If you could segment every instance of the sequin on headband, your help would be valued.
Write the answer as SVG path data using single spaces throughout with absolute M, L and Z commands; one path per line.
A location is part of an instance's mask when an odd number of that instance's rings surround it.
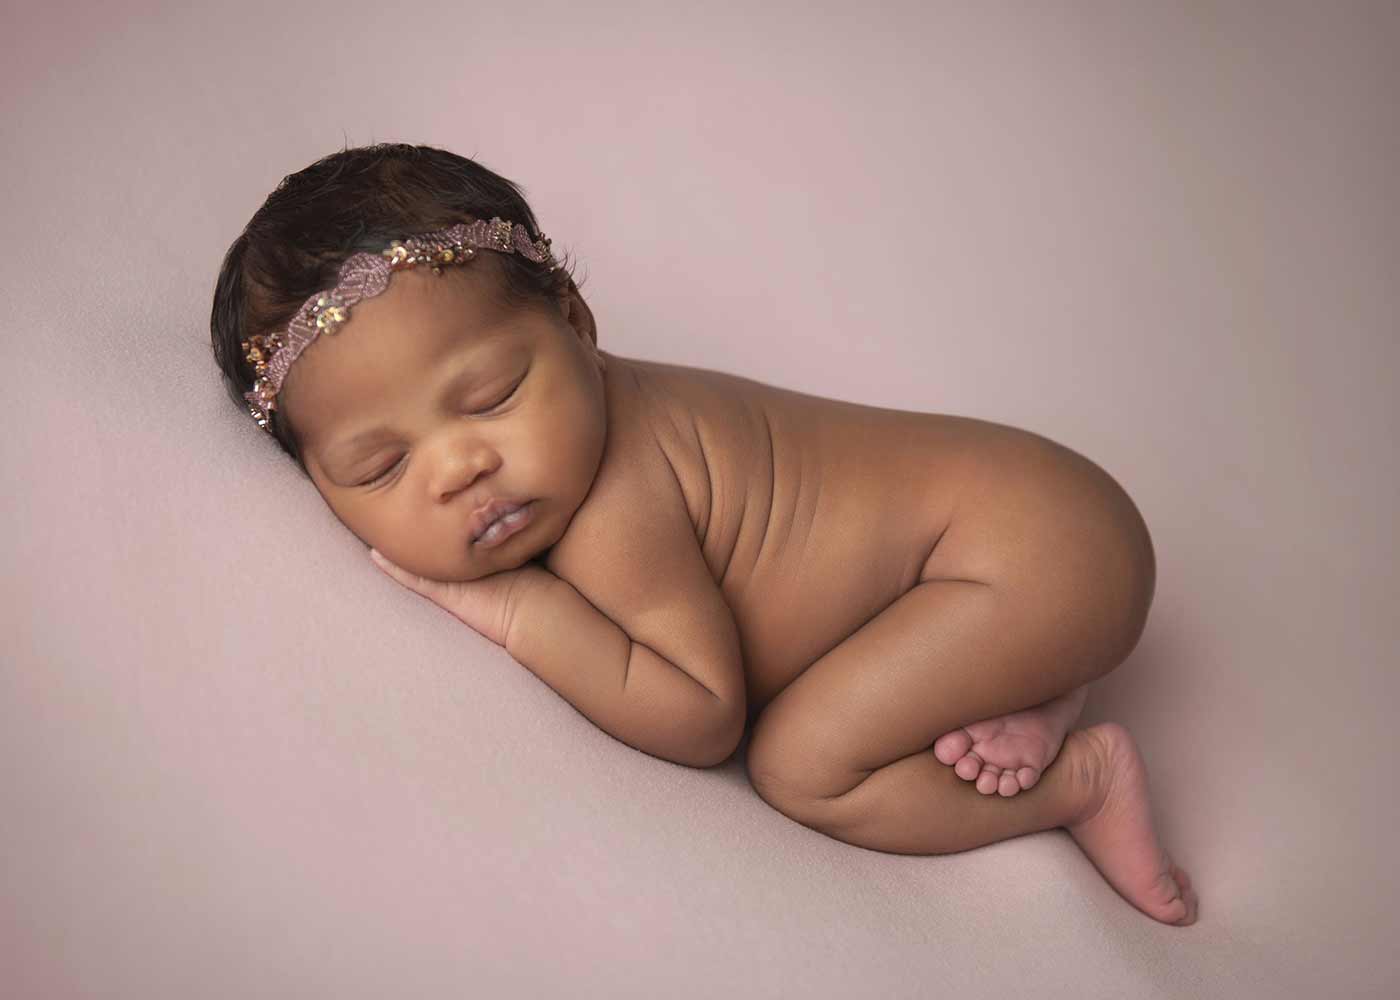
M 380 253 L 360 252 L 349 257 L 340 267 L 336 286 L 314 294 L 306 300 L 283 331 L 253 335 L 241 344 L 256 375 L 252 392 L 243 393 L 251 415 L 262 429 L 270 433 L 270 414 L 276 407 L 276 398 L 292 364 L 320 334 L 333 335 L 348 318 L 350 308 L 364 299 L 379 295 L 387 288 L 391 273 L 425 263 L 439 276 L 443 268 L 472 260 L 478 247 L 504 253 L 516 252 L 537 263 L 547 263 L 551 272 L 559 267 L 550 250 L 551 240 L 542 233 L 533 241 L 524 225 L 493 217 L 490 221 L 478 220 L 392 242 Z

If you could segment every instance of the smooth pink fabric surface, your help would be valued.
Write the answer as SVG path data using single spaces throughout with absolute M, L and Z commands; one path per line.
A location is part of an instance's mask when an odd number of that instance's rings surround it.
M 591 997 L 1379 997 L 1395 995 L 1397 580 L 1400 161 L 1400 13 L 1393 4 L 1025 5 L 995 11 L 942 5 L 369 4 L 33 5 L 6 15 L 0 204 L 9 255 L 3 281 L 5 532 L 0 537 L 0 992 L 12 997 L 548 996 Z M 605 350 L 730 371 L 785 387 L 874 405 L 969 415 L 1032 429 L 1092 458 L 1126 487 L 1151 527 L 1158 560 L 1157 599 L 1130 660 L 1092 691 L 1084 722 L 1121 720 L 1144 749 L 1163 839 L 1200 890 L 1200 922 L 1186 930 L 1156 924 L 1118 897 L 1061 829 L 944 857 L 884 855 L 823 837 L 773 811 L 749 788 L 741 754 L 708 772 L 649 758 L 604 734 L 504 652 L 385 575 L 219 383 L 208 343 L 209 302 L 221 254 L 279 178 L 340 147 L 380 140 L 423 141 L 475 157 L 524 186 L 546 233 L 576 256 Z

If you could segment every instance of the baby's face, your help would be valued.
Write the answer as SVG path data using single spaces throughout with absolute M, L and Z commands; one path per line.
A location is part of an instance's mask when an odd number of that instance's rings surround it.
M 358 537 L 410 572 L 440 580 L 468 580 L 520 566 L 555 544 L 591 488 L 606 442 L 606 389 L 592 338 L 592 316 L 575 288 L 556 307 L 503 307 L 492 294 L 498 274 L 485 255 L 435 276 L 427 266 L 395 272 L 386 291 L 351 308 L 350 318 L 332 335 L 321 335 L 301 354 L 285 381 L 277 403 L 299 436 L 308 473 L 333 512 Z M 479 507 L 496 498 L 533 503 L 530 523 L 498 545 L 484 549 L 472 542 L 471 517 Z

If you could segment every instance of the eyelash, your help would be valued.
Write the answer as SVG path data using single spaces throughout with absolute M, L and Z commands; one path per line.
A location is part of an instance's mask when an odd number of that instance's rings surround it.
M 469 415 L 480 415 L 487 414 L 497 409 L 511 399 L 517 392 L 524 379 L 522 378 L 504 397 L 497 402 L 481 410 L 474 411 Z M 359 484 L 360 487 L 368 487 L 378 484 L 391 474 L 402 463 L 402 456 L 382 472 Z

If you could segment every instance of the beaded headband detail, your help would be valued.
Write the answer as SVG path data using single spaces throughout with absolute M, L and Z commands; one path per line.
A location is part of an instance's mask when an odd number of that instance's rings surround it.
M 391 242 L 382 252 L 356 252 L 340 266 L 336 287 L 317 292 L 306 300 L 283 331 L 254 335 L 240 343 L 256 375 L 252 392 L 243 393 L 253 419 L 270 434 L 270 414 L 276 407 L 276 397 L 293 362 L 321 333 L 332 335 L 349 318 L 349 308 L 361 301 L 383 293 L 393 272 L 427 263 L 438 276 L 446 266 L 462 264 L 474 258 L 476 248 L 505 253 L 516 252 L 537 263 L 547 263 L 551 272 L 558 268 L 549 248 L 551 241 L 542 233 L 533 241 L 524 225 L 494 217 L 489 221 L 479 220 Z

